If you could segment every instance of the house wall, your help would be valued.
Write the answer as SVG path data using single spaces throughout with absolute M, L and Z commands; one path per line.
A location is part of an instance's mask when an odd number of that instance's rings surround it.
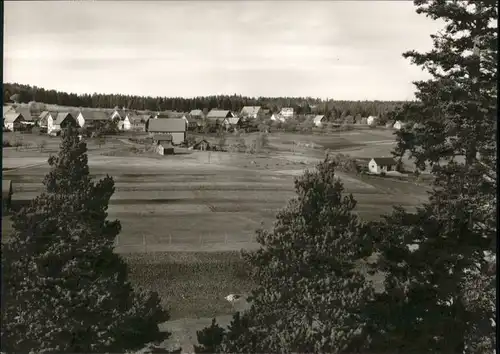
M 85 122 L 85 120 L 82 114 L 80 113 L 77 117 L 77 121 L 79 126 L 82 127 L 84 126 Z
M 371 173 L 380 173 L 380 171 L 379 167 L 376 163 L 376 162 L 372 160 L 372 161 L 369 162 L 369 164 L 368 168 Z
M 125 117 L 124 121 L 123 122 L 123 130 L 127 130 L 126 131 L 131 129 L 131 124 L 129 119 L 127 118 L 129 117 Z
M 172 137 L 172 143 L 175 144 L 179 144 L 183 143 L 186 139 L 186 132 L 155 132 L 149 131 L 149 135 L 151 136 L 156 135 L 165 135 L 170 134 Z

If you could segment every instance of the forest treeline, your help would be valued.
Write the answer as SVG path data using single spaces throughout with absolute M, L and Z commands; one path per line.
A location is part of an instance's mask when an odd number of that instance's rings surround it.
M 78 94 L 46 89 L 34 86 L 15 83 L 4 83 L 4 102 L 12 102 L 11 98 L 15 95 L 16 101 L 20 103 L 26 103 L 33 101 L 65 106 L 97 108 L 113 108 L 117 107 L 135 110 L 163 111 L 168 110 L 187 112 L 194 109 L 205 109 L 209 110 L 214 108 L 225 109 L 237 112 L 241 110 L 243 106 L 252 105 L 261 106 L 274 112 L 278 112 L 282 107 L 293 107 L 296 114 L 324 114 L 333 119 L 349 116 L 357 116 L 366 117 L 371 115 L 383 117 L 389 112 L 402 105 L 406 101 L 350 101 L 324 100 L 308 97 L 261 97 L 255 98 L 238 95 L 218 95 L 190 98 L 168 97 L 135 96 L 119 94 Z

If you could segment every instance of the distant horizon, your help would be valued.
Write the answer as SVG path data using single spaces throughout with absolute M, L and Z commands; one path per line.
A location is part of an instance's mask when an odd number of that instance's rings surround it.
M 15 2 L 4 2 L 4 82 L 31 82 L 36 86 L 79 94 L 127 92 L 130 96 L 176 97 L 200 97 L 214 95 L 233 95 L 235 91 L 246 97 L 316 97 L 323 100 L 330 98 L 349 101 L 406 101 L 415 99 L 413 81 L 424 80 L 430 76 L 401 56 L 407 50 L 427 51 L 433 47 L 430 36 L 441 28 L 443 24 L 417 14 L 413 2 L 379 1 L 237 1 L 130 1 L 124 2 L 102 1 L 51 1 Z
M 88 95 L 92 96 L 93 94 L 102 95 L 118 95 L 134 97 L 147 97 L 156 98 L 156 97 L 173 99 L 171 98 L 190 99 L 219 96 L 240 96 L 243 98 L 255 99 L 264 98 L 276 99 L 280 98 L 293 99 L 307 99 L 309 98 L 314 100 L 329 101 L 341 101 L 364 102 L 364 101 L 371 102 L 407 102 L 415 100 L 370 100 L 348 99 L 337 99 L 332 97 L 328 98 L 323 98 L 311 96 L 250 96 L 238 93 L 222 94 L 212 94 L 201 96 L 164 96 L 142 95 L 137 95 L 118 92 L 107 93 L 103 92 L 91 92 L 93 93 L 85 92 L 81 93 L 77 92 L 72 92 L 49 88 L 34 84 L 14 82 L 4 82 L 3 85 L 15 85 L 35 87 L 39 89 L 43 89 L 46 91 L 54 90 L 57 92 L 63 92 L 69 94 L 84 95 Z

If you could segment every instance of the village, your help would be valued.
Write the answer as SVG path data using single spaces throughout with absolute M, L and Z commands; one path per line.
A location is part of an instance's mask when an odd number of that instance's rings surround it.
M 5 2 L 2 161 L 2 353 L 259 353 L 492 353 L 496 345 L 497 161 L 497 4 L 492 2 L 417 0 L 410 2 L 289 1 L 281 2 L 138 2 L 83 1 Z
M 18 106 L 14 104 L 3 106 L 3 126 L 4 132 L 16 132 L 29 133 L 35 128 L 41 133 L 53 137 L 59 136 L 62 130 L 70 126 L 81 129 L 87 137 L 95 136 L 96 132 L 102 127 L 112 123 L 116 131 L 124 133 L 128 132 L 143 133 L 149 137 L 155 146 L 155 150 L 159 155 L 174 154 L 174 146 L 185 146 L 197 149 L 222 149 L 204 139 L 198 141 L 188 138 L 189 134 L 198 135 L 200 133 L 217 134 L 260 131 L 267 134 L 271 131 L 284 131 L 286 124 L 292 121 L 300 123 L 303 131 L 312 133 L 313 129 L 325 133 L 329 130 L 341 129 L 341 124 L 327 121 L 326 115 L 304 115 L 297 117 L 294 113 L 293 108 L 283 107 L 279 112 L 273 113 L 259 106 L 244 106 L 240 112 L 235 113 L 228 110 L 215 109 L 207 110 L 196 109 L 189 112 L 166 111 L 162 112 L 135 111 L 119 109 L 78 109 L 71 107 L 56 107 L 52 110 L 34 111 L 25 105 Z M 391 158 L 374 156 L 368 165 L 367 170 L 372 173 L 382 173 L 396 170 L 396 162 Z M 380 128 L 377 117 L 369 116 L 352 122 L 348 127 Z M 383 127 L 389 129 L 400 130 L 404 124 L 399 121 L 386 123 Z

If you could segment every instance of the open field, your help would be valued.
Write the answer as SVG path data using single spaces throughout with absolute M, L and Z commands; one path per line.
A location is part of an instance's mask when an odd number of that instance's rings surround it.
M 294 196 L 293 185 L 294 178 L 313 166 L 325 156 L 325 149 L 363 157 L 390 156 L 392 131 L 366 130 L 345 132 L 327 136 L 277 133 L 269 136 L 270 147 L 267 152 L 255 155 L 235 153 L 190 151 L 179 149 L 182 154 L 164 157 L 135 154 L 129 151 L 135 145 L 128 143 L 124 137 L 110 138 L 101 149 L 95 142 L 89 143 L 89 163 L 91 174 L 98 179 L 108 174 L 114 178 L 116 190 L 110 202 L 109 218 L 121 220 L 122 230 L 116 241 L 116 252 L 121 253 L 130 267 L 130 278 L 135 285 L 158 291 L 165 306 L 171 308 L 172 319 L 164 326 L 175 333 L 170 342 L 192 342 L 197 330 L 209 324 L 211 317 L 216 316 L 225 325 L 230 319 L 230 314 L 236 309 L 223 298 L 230 293 L 245 293 L 253 287 L 237 251 L 259 247 L 255 240 L 255 230 L 261 226 L 267 228 L 272 227 L 276 211 L 285 206 L 288 200 Z M 371 176 L 353 176 L 339 173 L 347 192 L 352 193 L 358 202 L 356 210 L 365 220 L 377 218 L 397 204 L 411 209 L 426 200 L 425 189 L 413 183 Z M 47 159 L 50 153 L 56 153 L 60 139 L 53 138 L 42 154 L 35 148 L 23 152 L 10 147 L 3 149 L 3 178 L 13 180 L 14 193 L 13 201 L 18 207 L 43 191 L 42 179 L 49 169 Z M 2 233 L 5 240 L 11 229 L 9 216 L 3 218 Z M 247 134 L 243 136 L 249 144 L 257 134 Z M 235 137 L 227 137 L 228 144 Z

